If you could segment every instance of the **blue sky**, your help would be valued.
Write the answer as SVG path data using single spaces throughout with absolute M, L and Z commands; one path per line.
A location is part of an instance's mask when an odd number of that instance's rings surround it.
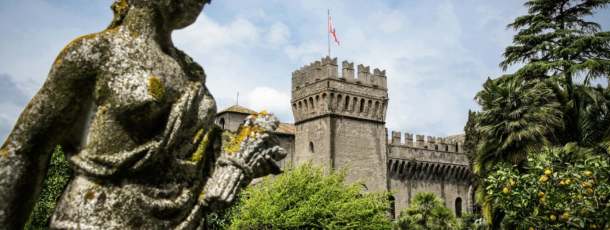
M 387 130 L 437 136 L 445 136 L 462 133 L 469 109 L 480 110 L 472 99 L 487 77 L 495 78 L 503 74 L 498 66 L 504 48 L 510 44 L 515 31 L 505 29 L 506 25 L 528 10 L 522 6 L 525 1 L 453 0 L 438 0 L 368 1 L 358 0 L 332 1 L 310 0 L 297 1 L 269 0 L 215 0 L 204 9 L 194 25 L 173 33 L 174 44 L 203 66 L 208 76 L 207 84 L 221 109 L 235 104 L 236 94 L 240 93 L 240 105 L 256 110 L 266 109 L 275 112 L 283 122 L 294 122 L 290 106 L 291 72 L 327 55 L 327 8 L 330 10 L 341 46 L 331 42 L 331 56 L 359 64 L 387 70 L 390 101 L 387 116 Z M 7 136 L 23 108 L 43 83 L 54 59 L 64 46 L 79 36 L 104 30 L 111 21 L 112 15 L 110 8 L 113 0 L 0 0 L 0 91 L 0 140 Z M 603 30 L 610 30 L 610 10 L 600 10 L 592 20 L 602 24 Z M 511 68 L 506 72 L 514 72 L 517 66 Z

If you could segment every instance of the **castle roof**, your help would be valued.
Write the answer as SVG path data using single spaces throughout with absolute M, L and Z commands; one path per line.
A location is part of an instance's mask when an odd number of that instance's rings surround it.
M 234 105 L 217 113 L 217 115 L 230 112 L 251 115 L 255 115 L 259 113 L 255 111 L 238 105 Z M 294 124 L 288 123 L 280 123 L 278 127 L 275 131 L 275 133 L 280 134 L 295 135 L 296 131 Z
M 296 129 L 294 125 L 295 124 L 287 123 L 280 123 L 280 124 L 276 130 L 275 129 L 275 133 L 282 134 L 284 134 L 295 135 Z
M 234 105 L 217 113 L 217 115 L 219 115 L 223 113 L 230 112 L 246 114 L 251 115 L 255 115 L 259 113 L 255 111 L 238 105 Z
M 456 134 L 458 135 L 453 135 L 445 137 L 446 139 L 450 139 L 457 142 L 463 141 L 461 142 L 465 141 L 465 134 Z

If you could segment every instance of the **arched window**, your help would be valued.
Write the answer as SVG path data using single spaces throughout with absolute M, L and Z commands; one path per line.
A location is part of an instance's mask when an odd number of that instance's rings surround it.
M 346 111 L 350 108 L 348 107 L 349 105 L 349 96 L 346 96 L 344 110 L 346 110 Z
M 356 109 L 355 105 L 356 107 L 357 101 L 358 99 L 355 97 L 354 96 L 351 108 L 351 109 L 354 113 Z
M 311 153 L 314 153 L 314 147 L 313 142 L 309 142 L 309 149 Z
M 390 196 L 389 199 L 391 207 L 390 212 L 392 219 L 395 219 L 396 217 L 396 211 L 395 198 L 394 196 Z
M 361 99 L 360 106 L 360 113 L 362 114 L 364 110 L 365 100 L 363 99 Z
M 462 212 L 462 199 L 459 197 L 458 197 L 455 202 L 455 210 L 456 216 L 457 218 L 461 218 Z
M 309 103 L 311 107 L 310 113 L 312 113 L 312 115 L 315 111 L 315 106 L 317 105 L 315 105 L 312 97 L 309 98 Z
M 339 109 L 339 111 L 342 110 L 341 104 L 342 102 L 342 95 L 340 94 L 338 94 L 337 99 L 337 103 L 336 107 L 338 111 Z
M 225 119 L 223 118 L 221 118 L 219 124 L 224 130 L 225 128 Z

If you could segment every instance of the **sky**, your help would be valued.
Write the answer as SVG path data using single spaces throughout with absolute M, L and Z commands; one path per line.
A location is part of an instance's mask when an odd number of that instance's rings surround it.
M 328 55 L 327 9 L 330 11 L 340 46 L 331 41 L 331 57 L 337 57 L 340 64 L 344 60 L 387 71 L 389 100 L 386 123 L 388 130 L 441 137 L 462 133 L 467 119 L 468 110 L 481 110 L 473 99 L 487 77 L 495 78 L 520 68 L 516 65 L 504 72 L 498 67 L 505 47 L 510 46 L 515 32 L 505 27 L 516 18 L 527 13 L 523 0 L 498 1 L 480 0 L 405 0 L 398 1 L 330 0 L 308 0 L 296 1 L 274 0 L 213 0 L 202 12 L 195 23 L 185 29 L 174 31 L 172 35 L 174 45 L 189 55 L 204 68 L 207 76 L 207 85 L 221 110 L 237 103 L 237 93 L 239 92 L 239 105 L 258 111 L 267 110 L 274 112 L 282 122 L 294 123 L 290 104 L 292 71 Z M 42 85 L 57 54 L 72 40 L 83 35 L 104 30 L 112 19 L 111 0 L 0 0 L 0 136 L 0 140 L 7 137 L 24 107 Z M 601 10 L 590 20 L 600 23 L 604 31 L 610 30 L 610 9 Z

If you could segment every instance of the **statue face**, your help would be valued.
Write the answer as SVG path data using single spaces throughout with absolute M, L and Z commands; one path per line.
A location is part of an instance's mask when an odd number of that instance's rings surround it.
M 167 7 L 161 7 L 161 10 L 166 18 L 171 24 L 172 29 L 181 29 L 195 22 L 196 19 L 203 9 L 204 5 L 211 2 L 211 0 L 165 0 Z

